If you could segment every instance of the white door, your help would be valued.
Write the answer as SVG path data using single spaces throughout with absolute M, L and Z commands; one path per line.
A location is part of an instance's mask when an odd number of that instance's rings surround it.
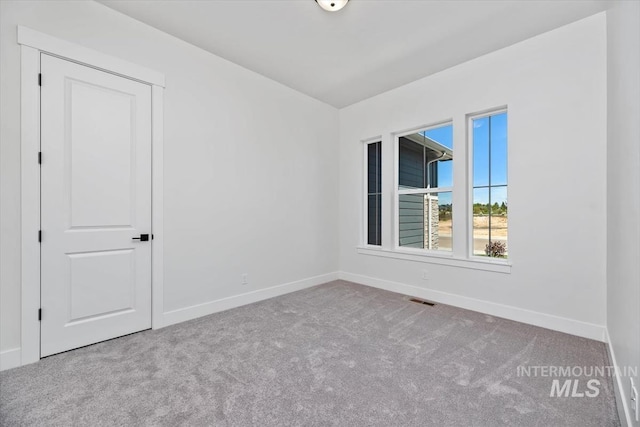
M 44 54 L 41 58 L 42 85 L 41 90 L 41 227 L 42 231 L 41 250 L 41 357 L 150 328 L 151 324 L 151 241 L 133 240 L 144 234 L 151 236 L 151 86 Z

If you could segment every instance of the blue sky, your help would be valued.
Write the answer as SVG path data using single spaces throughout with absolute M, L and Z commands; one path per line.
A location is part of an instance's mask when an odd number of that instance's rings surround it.
M 453 150 L 453 125 L 447 125 L 436 128 L 430 129 L 424 132 L 425 136 L 439 143 L 444 146 Z M 438 187 L 449 187 L 453 186 L 453 178 L 452 161 L 445 161 L 443 162 L 439 162 L 438 169 Z
M 473 186 L 502 185 L 507 184 L 507 112 L 495 115 L 473 120 L 473 141 L 474 145 L 473 162 Z M 507 191 L 505 186 L 491 189 L 491 202 L 500 204 L 507 201 Z M 474 203 L 489 203 L 489 189 L 474 189 Z M 491 162 L 491 170 L 488 169 Z
M 499 185 L 507 183 L 507 112 L 474 120 L 473 125 L 474 156 L 473 163 L 473 186 Z M 424 132 L 426 136 L 453 150 L 453 128 L 451 124 L 428 130 Z M 438 186 L 443 187 L 452 186 L 452 161 L 439 163 L 438 170 Z M 500 204 L 507 201 L 507 191 L 505 186 L 491 189 L 491 203 L 496 202 Z M 489 203 L 489 188 L 474 189 L 474 203 Z M 451 193 L 440 193 L 440 204 L 447 204 L 451 202 Z M 489 155 L 491 155 L 491 171 L 489 171 Z

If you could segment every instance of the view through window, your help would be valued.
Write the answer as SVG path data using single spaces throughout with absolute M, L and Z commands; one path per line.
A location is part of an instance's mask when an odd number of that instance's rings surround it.
M 473 173 L 473 255 L 506 258 L 508 254 L 507 242 L 508 238 L 507 164 L 507 112 L 501 112 L 472 119 Z
M 449 123 L 400 137 L 398 141 L 398 183 L 398 216 L 399 246 L 425 249 L 437 251 L 452 251 L 452 215 L 453 167 L 453 126 Z
M 367 143 L 367 237 L 367 244 L 372 245 L 381 245 L 381 149 L 381 142 Z

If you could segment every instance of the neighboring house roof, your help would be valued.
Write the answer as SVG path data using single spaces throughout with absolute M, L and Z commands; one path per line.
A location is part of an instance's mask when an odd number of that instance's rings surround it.
M 424 146 L 432 153 L 428 156 L 429 160 L 439 159 L 444 161 L 453 159 L 453 153 L 451 149 L 441 144 L 436 141 L 418 133 L 404 136 L 406 139 Z

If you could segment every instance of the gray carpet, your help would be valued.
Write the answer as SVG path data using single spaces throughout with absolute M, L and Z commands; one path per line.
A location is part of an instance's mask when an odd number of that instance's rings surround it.
M 530 426 L 619 426 L 611 379 L 601 377 L 598 397 L 550 397 L 552 377 L 518 377 L 517 365 L 609 366 L 605 344 L 445 305 L 430 306 L 409 302 L 405 296 L 342 281 L 338 281 L 154 331 L 147 331 L 43 359 L 38 363 L 0 373 L 0 423 L 4 426 L 38 425 L 73 426 L 123 425 L 310 426 L 488 426 L 507 425 Z

